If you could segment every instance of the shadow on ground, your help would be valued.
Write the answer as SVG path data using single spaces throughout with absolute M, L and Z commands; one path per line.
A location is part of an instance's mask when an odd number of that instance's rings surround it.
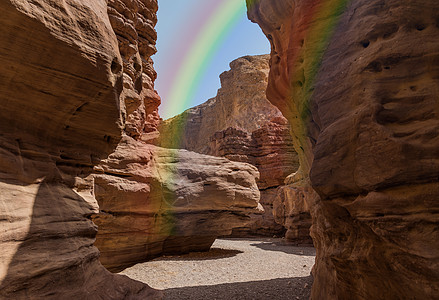
M 273 300 L 294 299 L 310 299 L 311 287 L 313 280 L 311 275 L 307 277 L 302 277 L 275 279 L 271 280 L 221 284 L 209 286 L 203 286 L 176 288 L 164 290 L 165 295 L 164 300 L 185 300 L 183 299 L 198 300 L 213 299 L 220 300 L 224 299 L 231 300 L 264 300 L 268 299 Z
M 164 256 L 155 259 L 155 261 L 190 261 L 211 260 L 225 258 L 233 257 L 244 252 L 237 250 L 233 250 L 217 248 L 212 248 L 208 251 L 204 252 L 193 252 L 186 254 L 182 255 Z
M 283 242 L 263 242 L 259 243 L 255 243 L 250 245 L 259 248 L 263 250 L 272 251 L 280 251 L 288 254 L 299 255 L 311 256 L 315 256 L 316 254 L 315 248 L 309 246 L 305 246 L 303 247 L 290 244 Z

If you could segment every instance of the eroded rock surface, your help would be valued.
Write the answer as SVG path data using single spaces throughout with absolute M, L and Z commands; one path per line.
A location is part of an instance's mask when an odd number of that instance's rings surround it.
M 164 121 L 160 126 L 160 145 L 167 148 L 186 149 L 200 153 L 208 153 L 208 140 L 217 132 L 232 127 L 251 133 L 276 117 L 282 116 L 278 109 L 269 103 L 265 96 L 269 70 L 268 61 L 268 55 L 260 55 L 258 56 L 247 56 L 236 59 L 230 63 L 231 69 L 220 74 L 221 86 L 215 98 L 210 99 L 204 103 L 189 109 L 179 115 Z
M 270 77 L 267 92 L 268 99 L 279 108 L 292 124 L 296 149 L 300 149 L 301 175 L 292 182 L 309 181 L 320 197 L 308 199 L 313 222 L 311 233 L 317 250 L 312 299 L 435 299 L 439 291 L 438 181 L 439 169 L 439 117 L 438 104 L 439 42 L 438 2 L 432 0 L 410 1 L 290 1 L 247 0 L 249 18 L 259 24 L 272 44 Z
M 166 149 L 136 141 L 126 137 L 121 142 L 113 153 L 96 168 L 95 185 L 95 193 L 101 212 L 93 216 L 93 220 L 99 227 L 96 244 L 101 252 L 101 262 L 112 271 L 118 271 L 135 263 L 147 260 L 162 254 L 173 254 L 194 251 L 205 251 L 209 249 L 216 237 L 231 234 L 233 228 L 240 227 L 250 222 L 249 213 L 261 213 L 262 209 L 258 208 L 259 192 L 255 179 L 259 175 L 256 168 L 248 164 L 233 162 L 223 158 L 209 156 L 183 150 Z
M 231 69 L 220 75 L 221 86 L 216 97 L 177 116 L 163 122 L 160 127 L 161 135 L 159 145 L 176 148 L 180 147 L 193 151 L 205 154 L 224 157 L 234 161 L 249 163 L 257 167 L 260 173 L 260 177 L 257 183 L 261 193 L 261 203 L 266 211 L 263 215 L 252 215 L 253 222 L 241 228 L 234 229 L 234 235 L 262 234 L 271 236 L 284 234 L 284 227 L 276 223 L 273 217 L 273 201 L 278 186 L 283 185 L 284 179 L 298 168 L 298 160 L 293 145 L 288 122 L 281 114 L 279 110 L 268 102 L 265 95 L 269 72 L 268 55 L 248 56 L 239 58 L 230 63 Z
M 101 261 L 113 270 L 159 254 L 208 249 L 216 236 L 227 234 L 234 227 L 241 226 L 250 220 L 247 215 L 258 210 L 259 192 L 256 185 L 257 170 L 252 166 L 184 151 L 168 150 L 149 145 L 157 139 L 159 118 L 156 111 L 161 99 L 154 90 L 155 73 L 150 56 L 155 53 L 157 0 L 119 0 L 99 1 L 67 0 L 54 2 L 45 0 L 27 1 L 14 0 L 0 3 L 1 20 L 0 47 L 1 78 L 0 85 L 2 108 L 0 112 L 0 198 L 1 230 L 0 299 L 161 299 L 161 293 L 124 276 L 110 274 L 99 262 L 99 251 L 93 244 L 101 248 Z M 95 243 L 98 224 L 100 230 Z
M 137 299 L 160 298 L 160 293 L 141 283 L 119 275 L 113 275 L 98 262 L 99 252 L 93 245 L 98 228 L 91 220 L 91 215 L 98 212 L 98 206 L 91 192 L 93 166 L 113 151 L 128 124 L 125 118 L 127 111 L 120 99 L 122 78 L 122 61 L 113 27 L 106 12 L 119 3 L 117 10 L 126 9 L 134 15 L 143 15 L 153 33 L 157 1 L 130 1 L 131 8 L 125 7 L 123 2 L 110 1 L 110 7 L 103 1 L 64 0 L 55 2 L 42 0 L 28 1 L 1 1 L 0 66 L 0 99 L 2 106 L 0 113 L 0 207 L 1 220 L 0 299 Z M 150 48 L 154 48 L 155 39 L 148 42 Z M 154 93 L 151 85 L 146 88 L 150 93 Z M 147 52 L 144 58 L 148 59 L 152 53 Z
M 294 150 L 290 133 L 290 129 L 285 118 L 281 117 L 277 117 L 264 125 L 250 134 L 244 131 L 231 127 L 223 131 L 215 133 L 210 139 L 209 154 L 217 156 L 225 157 L 231 160 L 249 163 L 257 167 L 260 173 L 260 177 L 257 182 L 258 186 L 261 191 L 261 197 L 260 201 L 265 211 L 263 215 L 252 215 L 253 222 L 243 227 L 234 230 L 233 236 L 247 236 L 252 234 L 272 236 L 274 235 L 283 236 L 287 225 L 282 218 L 273 218 L 273 210 L 281 209 L 275 206 L 281 203 L 274 201 L 279 191 L 278 187 L 283 185 L 285 179 L 288 175 L 297 170 L 298 166 L 297 154 Z M 309 232 L 305 236 L 309 238 Z

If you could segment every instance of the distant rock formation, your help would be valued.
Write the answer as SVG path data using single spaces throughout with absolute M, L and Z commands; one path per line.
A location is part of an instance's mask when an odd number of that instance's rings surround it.
M 247 0 L 249 18 L 260 25 L 272 45 L 269 82 L 267 92 L 268 99 L 281 110 L 291 123 L 301 166 L 298 172 L 287 179 L 293 188 L 300 188 L 306 192 L 311 184 L 317 194 L 304 197 L 312 215 L 311 233 L 317 250 L 316 264 L 313 269 L 314 281 L 311 299 L 435 299 L 439 293 L 439 182 L 439 112 L 438 108 L 439 64 L 439 21 L 438 16 L 439 2 L 432 0 L 408 1 L 355 0 L 349 1 L 295 1 Z
M 282 115 L 278 109 L 269 103 L 265 96 L 269 70 L 268 61 L 269 55 L 260 55 L 256 56 L 247 56 L 236 59 L 230 63 L 231 70 L 223 72 L 220 76 L 221 86 L 216 97 L 210 99 L 204 103 L 189 109 L 181 114 L 162 122 L 160 126 L 160 146 L 167 148 L 181 148 L 200 153 L 209 153 L 209 140 L 216 132 L 224 130 L 230 127 L 242 130 L 251 133 L 273 119 Z
M 162 123 L 159 128 L 161 135 L 159 145 L 174 148 L 183 148 L 193 151 L 210 155 L 225 157 L 231 160 L 249 163 L 257 167 L 260 173 L 260 177 L 257 183 L 261 193 L 261 202 L 266 212 L 262 215 L 258 214 L 252 215 L 253 222 L 243 227 L 234 230 L 234 235 L 262 234 L 267 235 L 283 235 L 286 227 L 285 219 L 277 218 L 280 224 L 276 223 L 273 214 L 273 202 L 278 193 L 277 188 L 283 184 L 286 177 L 298 169 L 298 158 L 293 146 L 289 125 L 278 109 L 269 103 L 265 95 L 268 79 L 268 55 L 240 57 L 230 63 L 231 69 L 220 75 L 221 83 L 217 96 Z M 303 240 L 310 242 L 309 233 L 304 236 L 287 235 L 296 241 Z M 283 210 L 275 207 L 275 211 Z M 275 204 L 282 204 L 280 200 Z
M 293 148 L 292 141 L 288 124 L 285 118 L 281 117 L 277 117 L 250 134 L 239 129 L 231 128 L 216 133 L 210 138 L 209 154 L 212 155 L 225 157 L 231 160 L 249 163 L 257 167 L 260 173 L 260 177 L 257 181 L 258 186 L 261 191 L 261 197 L 260 201 L 265 211 L 264 215 L 258 214 L 251 215 L 253 222 L 241 228 L 236 228 L 233 232 L 233 236 L 264 235 L 271 236 L 275 235 L 284 236 L 284 232 L 289 229 L 285 219 L 279 218 L 274 218 L 273 211 L 279 211 L 283 209 L 277 205 L 284 205 L 280 202 L 275 200 L 279 193 L 279 187 L 282 186 L 286 177 L 298 168 L 298 163 L 297 154 Z M 305 235 L 300 237 L 286 234 L 293 241 L 302 243 L 305 239 L 310 245 L 309 226 L 308 231 L 304 230 Z
M 158 138 L 157 126 L 160 119 L 157 112 L 160 98 L 154 90 L 155 73 L 150 56 L 155 53 L 157 0 L 62 0 L 58 1 L 44 0 L 9 0 L 0 2 L 2 32 L 0 36 L 0 104 L 0 220 L 0 299 L 160 299 L 162 293 L 124 276 L 112 274 L 99 263 L 99 252 L 94 244 L 101 248 L 102 261 L 111 268 L 117 268 L 165 252 L 183 251 L 209 247 L 214 238 L 248 222 L 248 215 L 258 209 L 259 190 L 256 185 L 257 169 L 249 165 L 180 150 L 168 150 L 149 145 Z M 228 224 L 215 227 L 217 221 L 223 221 Z

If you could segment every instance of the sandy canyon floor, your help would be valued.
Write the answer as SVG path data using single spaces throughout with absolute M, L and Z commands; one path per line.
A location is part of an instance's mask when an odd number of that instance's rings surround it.
M 310 274 L 315 258 L 315 249 L 311 247 L 297 247 L 277 238 L 228 238 L 226 239 L 217 239 L 209 252 L 174 256 L 166 256 L 144 263 L 139 264 L 120 272 L 134 279 L 144 282 L 154 288 L 163 290 L 165 294 L 165 299 L 258 299 L 309 299 L 312 280 Z

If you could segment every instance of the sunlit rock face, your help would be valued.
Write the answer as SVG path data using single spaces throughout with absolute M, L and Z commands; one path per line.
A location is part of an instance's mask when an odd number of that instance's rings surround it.
M 100 213 L 92 217 L 99 228 L 96 245 L 101 252 L 100 261 L 110 270 L 117 271 L 142 261 L 164 254 L 175 254 L 193 251 L 208 251 L 217 236 L 230 235 L 233 228 L 240 227 L 250 222 L 249 214 L 262 212 L 258 205 L 260 195 L 255 179 L 260 175 L 254 166 L 225 159 L 183 150 L 167 149 L 147 144 L 125 137 L 119 144 L 116 150 L 96 168 L 95 185 L 95 195 L 100 207 Z
M 189 109 L 181 114 L 162 122 L 160 126 L 160 146 L 168 148 L 182 148 L 201 153 L 209 153 L 209 140 L 216 132 L 225 130 L 230 127 L 242 130 L 250 133 L 258 129 L 274 118 L 282 116 L 281 112 L 266 99 L 265 92 L 267 84 L 269 68 L 268 61 L 269 55 L 259 55 L 255 56 L 245 56 L 230 62 L 230 70 L 224 72 L 220 75 L 221 87 L 215 96 L 204 103 Z
M 234 235 L 262 234 L 271 236 L 276 235 L 284 235 L 284 222 L 276 223 L 273 216 L 273 201 L 277 194 L 277 187 L 284 184 L 284 179 L 298 168 L 298 158 L 293 146 L 288 121 L 282 116 L 280 111 L 266 100 L 265 90 L 267 86 L 269 69 L 269 55 L 243 56 L 230 63 L 230 70 L 220 74 L 221 87 L 218 91 L 217 96 L 200 105 L 192 108 L 177 116 L 163 122 L 160 126 L 161 135 L 159 145 L 175 148 L 181 147 L 193 151 L 205 154 L 224 157 L 234 161 L 249 163 L 257 167 L 260 174 L 257 184 L 261 192 L 261 201 L 266 213 L 252 215 L 253 222 L 234 230 Z
M 312 299 L 431 299 L 437 297 L 439 289 L 438 183 L 439 167 L 439 111 L 438 107 L 439 41 L 438 2 L 432 0 L 410 1 L 277 1 L 247 1 L 249 18 L 258 23 L 272 44 L 271 67 L 267 92 L 268 99 L 279 108 L 292 124 L 295 145 L 300 157 L 301 170 L 289 179 L 294 184 L 309 182 L 320 197 L 310 197 L 308 202 L 313 220 L 311 232 L 317 251 Z
M 97 229 L 90 216 L 100 210 L 92 193 L 93 179 L 91 175 L 95 165 L 113 151 L 129 122 L 123 116 L 127 115 L 125 106 L 120 101 L 122 76 L 121 70 L 122 58 L 119 52 L 117 39 L 107 13 L 107 1 L 89 1 L 77 0 L 51 1 L 40 0 L 30 1 L 1 1 L 0 66 L 0 99 L 2 106 L 0 113 L 0 241 L 1 245 L 0 274 L 0 299 L 132 299 L 160 298 L 160 293 L 141 283 L 119 275 L 113 275 L 102 266 L 98 260 L 99 252 L 93 245 Z M 140 9 L 149 12 L 148 22 L 154 26 L 157 7 L 156 1 L 130 1 Z
M 283 218 L 274 218 L 273 211 L 277 211 L 282 210 L 283 203 L 279 201 L 275 201 L 279 192 L 279 187 L 283 185 L 285 179 L 288 175 L 297 170 L 298 166 L 298 161 L 297 154 L 294 150 L 290 133 L 290 129 L 285 118 L 281 117 L 277 117 L 268 122 L 261 127 L 250 134 L 244 131 L 231 127 L 225 130 L 217 132 L 210 138 L 209 154 L 217 156 L 225 157 L 231 160 L 245 162 L 249 163 L 257 167 L 260 173 L 260 177 L 257 181 L 258 186 L 261 191 L 261 197 L 260 201 L 265 211 L 263 215 L 258 214 L 252 215 L 253 222 L 243 227 L 235 229 L 232 235 L 237 236 L 259 235 L 274 236 L 272 235 L 284 236 L 288 227 Z M 306 231 L 306 236 L 309 240 L 309 225 Z M 310 222 L 309 212 L 308 212 L 308 218 Z

